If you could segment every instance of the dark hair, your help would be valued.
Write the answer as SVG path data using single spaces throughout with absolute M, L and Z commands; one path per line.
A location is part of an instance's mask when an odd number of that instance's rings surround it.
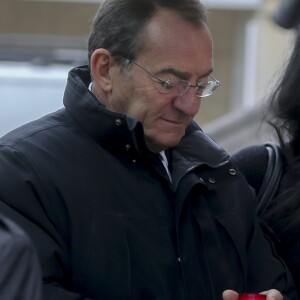
M 297 31 L 293 50 L 284 71 L 283 75 L 277 85 L 270 99 L 270 104 L 269 108 L 270 116 L 268 117 L 269 123 L 275 127 L 282 141 L 287 139 L 289 142 L 294 155 L 296 156 L 300 155 L 300 90 L 300 86 L 299 82 L 300 78 L 300 30 Z
M 88 44 L 89 58 L 89 62 L 93 52 L 99 48 L 105 48 L 114 55 L 121 54 L 125 55 L 129 58 L 134 59 L 137 53 L 143 49 L 142 33 L 146 24 L 154 14 L 158 8 L 167 8 L 175 11 L 185 19 L 194 24 L 200 26 L 207 22 L 206 10 L 199 0 L 106 0 L 101 4 L 93 22 Z M 118 62 L 122 62 L 121 57 Z
M 284 72 L 271 96 L 269 106 L 269 114 L 267 118 L 269 124 L 273 126 L 277 132 L 282 149 L 286 159 L 284 175 L 281 182 L 279 192 L 272 205 L 264 217 L 267 222 L 275 231 L 280 236 L 290 236 L 298 230 L 300 226 L 300 133 L 300 42 L 300 29 L 296 33 L 294 45 L 290 58 L 284 69 Z

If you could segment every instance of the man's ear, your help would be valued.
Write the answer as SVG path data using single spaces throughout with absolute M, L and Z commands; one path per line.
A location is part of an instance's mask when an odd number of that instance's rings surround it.
M 110 70 L 112 59 L 112 57 L 109 51 L 103 48 L 102 48 L 95 50 L 92 55 L 90 61 L 91 72 L 93 80 L 97 85 L 101 87 L 103 91 L 108 92 L 110 92 L 112 88 L 112 82 L 110 74 Z

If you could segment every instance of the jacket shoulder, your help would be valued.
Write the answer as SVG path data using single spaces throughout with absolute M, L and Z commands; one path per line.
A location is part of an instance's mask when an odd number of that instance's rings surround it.
M 50 135 L 51 130 L 55 128 L 64 126 L 68 126 L 70 122 L 70 118 L 62 118 L 62 115 L 66 115 L 65 109 L 60 109 L 58 111 L 42 117 L 38 119 L 25 124 L 9 132 L 3 136 L 0 140 L 0 147 L 6 146 L 15 147 L 20 144 L 24 141 L 27 141 L 33 139 L 38 139 L 39 133 L 44 132 L 49 132 Z
M 231 157 L 232 162 L 238 167 L 245 177 L 248 183 L 255 189 L 256 193 L 258 193 L 261 185 L 267 168 L 269 156 L 268 155 L 268 151 L 265 145 L 254 145 L 252 146 L 246 147 L 232 154 Z

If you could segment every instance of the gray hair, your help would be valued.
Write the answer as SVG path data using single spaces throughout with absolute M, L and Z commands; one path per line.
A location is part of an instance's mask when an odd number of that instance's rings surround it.
M 159 8 L 164 8 L 172 10 L 176 12 L 186 20 L 196 26 L 202 26 L 207 23 L 207 15 L 204 7 L 199 0 L 105 0 L 101 5 L 94 19 L 88 41 L 88 50 L 89 62 L 93 52 L 97 49 L 104 48 L 111 52 L 115 56 L 118 63 L 125 68 L 125 61 L 121 58 L 124 56 L 134 59 L 139 51 L 141 51 L 143 43 L 142 38 L 143 30 L 146 24 Z

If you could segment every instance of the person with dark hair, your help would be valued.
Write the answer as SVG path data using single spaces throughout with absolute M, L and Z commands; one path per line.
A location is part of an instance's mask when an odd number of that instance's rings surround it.
M 12 131 L 0 139 L 0 210 L 18 222 L 29 234 L 37 247 L 43 270 L 43 299 L 66 299 L 197 300 L 236 300 L 239 293 L 265 293 L 268 300 L 296 299 L 296 293 L 286 267 L 273 251 L 273 246 L 264 236 L 255 215 L 254 195 L 241 174 L 233 167 L 228 154 L 212 141 L 192 120 L 200 107 L 202 98 L 210 96 L 221 83 L 213 77 L 212 42 L 204 6 L 197 0 L 106 0 L 102 4 L 94 20 L 89 39 L 89 66 L 81 66 L 70 71 L 64 97 L 64 108 Z
M 279 157 L 281 161 L 280 168 L 272 193 L 264 199 L 264 204 L 259 203 L 263 209 L 258 209 L 258 214 L 264 225 L 268 226 L 268 234 L 274 241 L 277 247 L 278 252 L 284 260 L 292 274 L 300 298 L 300 198 L 299 194 L 300 190 L 300 88 L 299 80 L 300 78 L 300 32 L 299 28 L 300 18 L 300 0 L 294 0 L 292 1 L 282 1 L 274 16 L 276 23 L 284 28 L 295 29 L 295 39 L 293 49 L 290 57 L 285 67 L 282 75 L 270 96 L 267 108 L 266 120 L 276 131 L 278 135 L 280 150 Z M 264 182 L 265 186 L 274 184 L 266 176 L 269 157 L 267 148 L 263 145 L 255 145 L 240 150 L 232 155 L 232 159 L 239 167 L 245 175 L 248 182 L 255 189 L 257 194 L 260 194 Z

